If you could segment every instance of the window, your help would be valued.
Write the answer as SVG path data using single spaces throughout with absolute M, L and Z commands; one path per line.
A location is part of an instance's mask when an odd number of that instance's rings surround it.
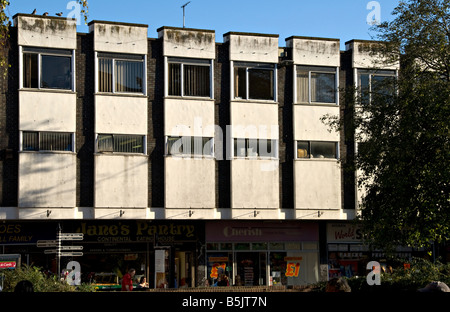
M 234 157 L 265 158 L 277 158 L 277 140 L 263 139 L 234 138 Z
M 189 155 L 200 156 L 214 156 L 214 143 L 213 138 L 207 137 L 190 137 L 192 136 L 174 137 L 172 136 L 167 138 L 167 146 L 166 155 L 191 156 Z
M 173 58 L 168 58 L 168 95 L 173 96 L 209 97 L 211 97 L 211 67 L 210 60 L 201 60 Z
M 98 92 L 117 93 L 140 93 L 145 94 L 144 67 L 144 56 L 138 55 L 117 54 L 105 53 L 98 53 Z
M 250 63 L 234 62 L 234 99 L 257 100 L 268 100 L 275 101 L 275 65 L 267 64 Z
M 338 143 L 334 142 L 309 141 L 308 141 L 297 141 L 297 159 L 306 158 L 319 158 L 334 159 L 338 158 L 337 150 L 338 151 L 337 147 Z
M 395 75 L 396 77 L 395 71 L 385 70 L 376 71 L 364 70 L 358 70 L 357 81 L 358 90 L 360 97 L 361 104 L 368 104 L 373 98 L 375 94 L 382 95 L 393 95 L 395 90 L 394 85 Z
M 73 90 L 72 50 L 44 49 L 25 47 L 23 47 L 23 88 L 50 89 Z
M 22 134 L 22 150 L 25 151 L 73 151 L 73 133 L 49 132 L 36 132 L 24 131 Z
M 106 152 L 127 153 L 131 153 L 144 154 L 144 135 L 130 135 L 108 134 L 99 134 L 97 140 L 97 152 Z
M 336 103 L 336 92 L 337 88 L 336 77 L 336 68 L 316 67 L 297 66 L 297 103 Z

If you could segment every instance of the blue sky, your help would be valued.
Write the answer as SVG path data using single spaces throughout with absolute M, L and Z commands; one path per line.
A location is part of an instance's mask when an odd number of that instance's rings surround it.
M 367 22 L 367 16 L 376 13 L 376 8 L 371 6 L 368 10 L 367 6 L 372 0 L 221 0 L 191 0 L 185 9 L 186 27 L 215 30 L 217 42 L 223 42 L 223 34 L 230 31 L 278 34 L 280 46 L 284 46 L 286 37 L 294 36 L 308 36 L 332 38 L 340 39 L 342 49 L 345 42 L 352 39 L 372 39 L 375 34 L 370 30 L 370 26 Z M 148 37 L 157 38 L 157 29 L 162 26 L 183 27 L 183 11 L 181 6 L 189 1 L 187 0 L 88 0 L 89 6 L 88 21 L 99 20 L 146 24 L 149 26 Z M 38 15 L 48 11 L 52 17 L 57 12 L 62 12 L 65 17 L 73 11 L 72 7 L 66 8 L 71 0 L 10 0 L 11 4 L 8 12 L 11 17 L 17 13 L 31 13 L 36 7 Z M 382 21 L 388 21 L 392 19 L 391 13 L 400 1 L 392 0 L 377 0 L 380 9 L 378 17 Z M 88 28 L 82 20 L 78 28 L 78 32 L 88 32 Z

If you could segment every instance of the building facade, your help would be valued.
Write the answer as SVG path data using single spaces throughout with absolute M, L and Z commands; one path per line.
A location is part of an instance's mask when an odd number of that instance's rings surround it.
M 11 68 L 1 85 L 0 118 L 0 254 L 22 254 L 22 263 L 33 264 L 55 271 L 57 258 L 36 245 L 39 240 L 54 240 L 58 228 L 67 233 L 83 233 L 83 256 L 62 258 L 62 268 L 70 261 L 78 261 L 85 282 L 94 273 L 116 273 L 120 276 L 131 266 L 146 277 L 152 287 L 194 287 L 214 283 L 223 272 L 237 285 L 302 285 L 324 280 L 331 276 L 365 272 L 364 264 L 376 256 L 364 249 L 356 230 L 349 222 L 355 217 L 359 193 L 355 188 L 355 174 L 342 169 L 347 157 L 355 152 L 355 144 L 344 131 L 333 131 L 321 119 L 325 116 L 340 116 L 346 109 L 341 90 L 347 85 L 365 85 L 376 75 L 396 75 L 397 66 L 378 73 L 357 47 L 362 41 L 350 41 L 342 52 L 339 39 L 292 36 L 281 47 L 278 35 L 232 32 L 223 35 L 223 43 L 218 43 L 213 30 L 166 27 L 158 28 L 158 38 L 148 38 L 148 25 L 98 21 L 89 22 L 89 33 L 76 33 L 76 21 L 63 18 L 16 14 L 12 28 L 8 56 Z

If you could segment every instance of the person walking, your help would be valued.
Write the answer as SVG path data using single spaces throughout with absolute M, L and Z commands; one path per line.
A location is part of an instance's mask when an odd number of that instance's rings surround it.
M 122 291 L 132 291 L 133 289 L 133 278 L 135 274 L 135 269 L 131 269 L 123 276 L 122 283 Z

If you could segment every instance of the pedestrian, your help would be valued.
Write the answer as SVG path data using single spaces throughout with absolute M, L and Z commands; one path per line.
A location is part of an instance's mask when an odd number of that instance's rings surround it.
M 28 280 L 22 280 L 17 283 L 14 289 L 14 292 L 19 293 L 30 293 L 34 292 L 34 288 L 32 283 Z
M 229 286 L 229 281 L 227 276 L 225 275 L 227 274 L 222 274 L 219 278 L 217 284 L 217 286 Z
M 328 292 L 351 292 L 351 288 L 348 284 L 347 280 L 341 277 L 335 277 L 337 278 L 333 278 L 327 282 L 326 288 L 325 291 Z
M 131 269 L 123 276 L 122 283 L 122 291 L 132 291 L 133 289 L 133 278 L 135 274 L 135 269 Z
M 146 277 L 144 276 L 143 275 L 140 279 L 139 284 L 138 282 L 137 288 L 139 288 L 141 290 L 148 288 L 149 288 L 149 286 L 146 280 Z

